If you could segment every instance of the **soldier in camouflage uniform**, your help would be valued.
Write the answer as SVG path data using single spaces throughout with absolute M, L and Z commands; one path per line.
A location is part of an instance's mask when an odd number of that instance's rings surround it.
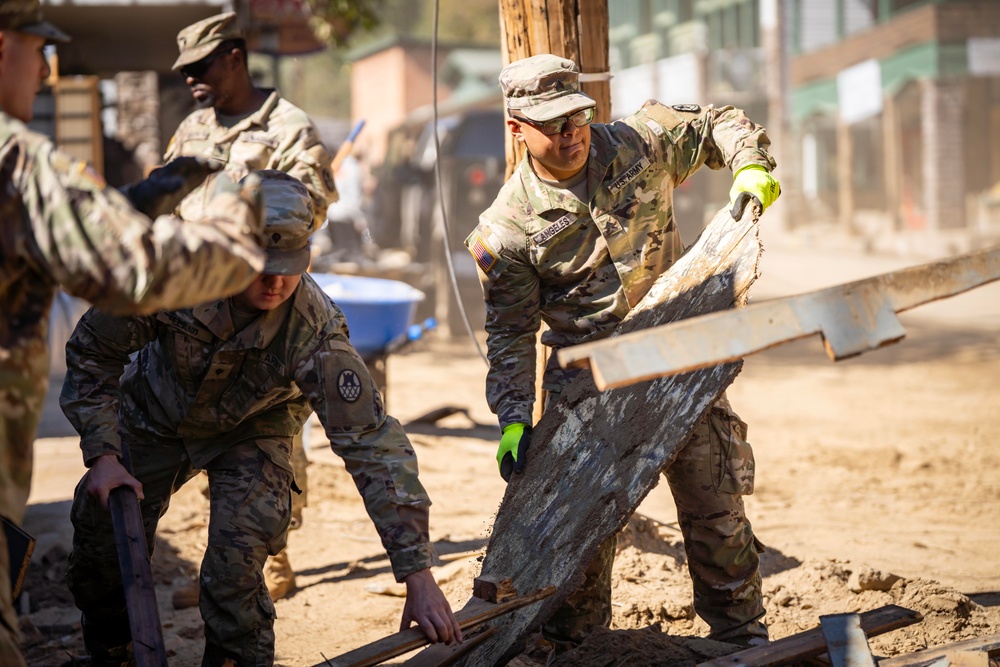
M 68 37 L 43 19 L 38 0 L 1 0 L 0 5 L 0 169 L 3 230 L 0 237 L 0 300 L 4 304 L 0 335 L 0 390 L 4 407 L 0 419 L 0 513 L 17 524 L 22 521 L 32 476 L 33 442 L 48 385 L 50 357 L 47 342 L 51 304 L 59 287 L 112 313 L 151 312 L 162 307 L 178 308 L 241 291 L 256 278 L 265 261 L 257 239 L 261 226 L 261 205 L 249 188 L 239 188 L 228 178 L 220 180 L 201 224 L 186 224 L 172 215 L 149 219 L 117 191 L 107 187 L 93 169 L 56 149 L 48 138 L 28 130 L 35 95 L 50 71 L 42 50 L 47 42 L 67 42 Z M 9 579 L 0 575 L 0 666 L 23 666 Z M 147 182 L 130 190 L 153 210 L 164 194 L 172 196 L 192 183 L 167 166 Z M 9 571 L 7 544 L 0 530 L 0 573 Z
M 314 229 L 324 223 L 328 204 L 337 198 L 331 166 L 332 157 L 321 141 L 318 132 L 306 113 L 282 98 L 278 91 L 257 88 L 249 75 L 245 38 L 237 24 L 237 14 L 230 12 L 210 17 L 185 28 L 177 35 L 179 55 L 172 67 L 184 77 L 199 108 L 183 120 L 170 141 L 165 154 L 165 161 L 181 155 L 203 157 L 218 161 L 233 179 L 238 180 L 252 171 L 274 169 L 288 173 L 305 184 L 313 200 Z M 205 194 L 211 185 L 210 179 L 202 189 L 187 197 L 178 210 L 182 218 L 196 217 L 206 202 Z
M 515 62 L 504 69 L 499 78 L 507 102 L 510 132 L 527 147 L 526 155 L 466 242 L 479 267 L 486 302 L 489 362 L 486 396 L 504 431 L 497 459 L 505 479 L 525 466 L 535 392 L 535 337 L 542 321 L 548 324 L 541 343 L 556 349 L 608 336 L 685 249 L 673 220 L 672 190 L 700 166 L 728 167 L 736 174 L 731 196 L 746 189 L 767 207 L 780 191 L 769 173 L 774 166 L 763 129 L 732 107 L 665 106 L 651 100 L 634 114 L 614 123 L 592 125 L 595 102 L 578 91 L 578 70 L 572 61 L 545 54 Z M 710 625 L 712 638 L 744 644 L 766 641 L 758 549 L 741 497 L 753 491 L 753 456 L 746 439 L 746 426 L 722 397 L 664 473 L 675 498 L 693 580 L 696 612 Z M 611 621 L 611 575 L 616 539 L 609 539 L 586 572 L 586 582 L 546 624 L 544 634 L 560 648 L 581 641 L 592 628 Z M 549 406 L 577 372 L 560 369 L 552 353 L 543 380 Z
M 276 90 L 265 90 L 255 87 L 248 72 L 246 45 L 235 13 L 229 12 L 213 16 L 186 27 L 177 36 L 179 55 L 173 66 L 185 79 L 197 104 L 202 107 L 188 116 L 179 126 L 166 151 L 165 161 L 180 155 L 198 156 L 218 161 L 236 181 L 254 170 L 275 169 L 289 173 L 307 186 L 314 202 L 315 230 L 325 221 L 328 204 L 337 198 L 331 167 L 332 160 L 307 114 L 282 98 Z M 294 473 L 293 530 L 301 526 L 307 493 L 307 459 L 300 433 L 295 439 L 292 457 Z M 294 572 L 285 549 L 268 560 L 265 569 L 266 583 L 276 601 L 295 588 Z M 185 198 L 179 209 L 181 217 L 198 216 L 206 201 L 202 189 Z
M 387 550 L 395 577 L 408 585 L 402 625 L 416 621 L 432 641 L 460 641 L 460 628 L 429 570 L 433 554 L 428 535 L 428 497 L 418 478 L 415 454 L 398 421 L 384 413 L 382 399 L 349 338 L 344 315 L 306 273 L 312 219 L 307 188 L 284 172 L 260 171 L 267 214 L 265 234 L 268 257 L 263 275 L 240 295 L 185 310 L 119 318 L 91 309 L 81 320 L 67 346 L 67 374 L 61 397 L 62 409 L 79 432 L 87 472 L 77 488 L 71 514 L 75 536 L 66 580 L 83 615 L 84 640 L 95 667 L 128 661 L 130 634 L 112 525 L 106 507 L 109 490 L 123 484 L 137 490 L 150 549 L 158 521 L 168 508 L 171 495 L 203 469 L 208 473 L 211 499 L 208 544 L 200 572 L 200 607 L 207 634 L 203 665 L 267 666 L 273 664 L 275 608 L 263 582 L 264 559 L 285 547 L 291 512 L 291 441 L 315 409 L 333 448 L 345 461 Z M 133 465 L 133 478 L 119 460 L 126 446 Z

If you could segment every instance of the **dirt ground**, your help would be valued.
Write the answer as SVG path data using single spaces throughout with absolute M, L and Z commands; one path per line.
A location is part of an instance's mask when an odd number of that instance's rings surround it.
M 763 559 L 764 586 L 772 639 L 816 627 L 822 614 L 871 610 L 892 603 L 922 612 L 923 622 L 870 640 L 875 655 L 895 655 L 978 636 L 1000 634 L 999 448 L 1000 348 L 1000 290 L 991 286 L 903 317 L 908 339 L 897 345 L 833 365 L 817 340 L 806 340 L 750 357 L 728 396 L 748 424 L 757 459 L 757 489 L 747 500 L 748 513 L 767 551 Z M 311 429 L 309 495 L 303 528 L 290 535 L 290 555 L 297 572 L 298 591 L 277 603 L 277 664 L 313 665 L 395 631 L 404 602 L 352 482 L 316 427 Z M 469 341 L 434 335 L 389 362 L 388 409 L 406 425 L 419 455 L 422 479 L 432 498 L 431 536 L 442 556 L 482 548 L 504 489 L 493 459 L 499 430 L 483 398 L 484 364 Z M 614 631 L 599 633 L 560 665 L 690 665 L 730 649 L 678 638 L 705 635 L 706 627 L 693 614 L 689 581 L 669 490 L 662 484 L 646 498 L 621 540 L 614 581 Z M 82 655 L 78 617 L 62 581 L 69 542 L 68 500 L 82 471 L 76 437 L 51 437 L 37 442 L 36 480 L 26 526 L 39 540 L 27 584 L 22 623 L 30 666 L 61 666 Z M 172 593 L 195 579 L 205 540 L 207 502 L 191 484 L 177 495 L 161 526 L 154 559 L 161 618 L 172 667 L 199 665 L 203 631 L 197 608 L 173 609 Z M 772 247 L 765 254 L 755 299 L 799 292 L 920 262 L 864 258 L 854 254 Z M 456 609 L 469 598 L 478 561 L 462 556 L 435 569 L 439 581 Z M 432 425 L 409 423 L 418 416 L 446 405 L 467 410 Z M 537 652 L 517 660 L 533 665 Z

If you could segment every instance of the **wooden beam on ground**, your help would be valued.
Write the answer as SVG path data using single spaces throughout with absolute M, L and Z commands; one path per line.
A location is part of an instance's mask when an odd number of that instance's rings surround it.
M 768 646 L 755 647 L 698 664 L 698 667 L 760 667 L 799 664 L 806 660 L 815 658 L 827 652 L 827 645 L 821 627 L 813 629 L 773 641 Z M 920 622 L 923 618 L 918 612 L 894 605 L 888 605 L 877 609 L 860 614 L 860 626 L 866 636 L 871 637 Z M 878 667 L 883 667 L 886 662 L 880 661 Z
M 558 351 L 558 360 L 563 367 L 590 367 L 598 388 L 619 387 L 643 380 L 696 370 L 739 359 L 784 343 L 820 333 L 830 359 L 840 360 L 899 341 L 906 333 L 895 314 L 929 302 L 956 295 L 1000 278 L 1000 245 L 992 248 L 813 292 L 761 302 L 740 310 L 715 313 L 633 333 L 628 335 L 574 346 Z
M 326 659 L 314 667 L 370 667 L 427 645 L 429 642 L 420 627 L 413 627 L 393 634 L 333 658 Z M 493 603 L 474 598 L 455 614 L 463 631 L 479 626 L 485 622 L 544 599 L 557 591 L 554 586 L 548 586 L 529 594 L 510 599 L 500 603 Z M 436 645 L 447 652 L 454 653 L 461 649 L 461 645 L 454 647 L 443 645 Z M 477 636 L 463 651 L 468 650 L 486 638 Z
M 510 580 L 517 590 L 531 590 L 550 583 L 559 589 L 553 597 L 489 622 L 498 632 L 457 663 L 464 665 L 502 665 L 522 651 L 527 635 L 545 620 L 583 580 L 583 571 L 605 540 L 621 530 L 706 412 L 738 374 L 741 363 L 730 363 L 683 376 L 662 379 L 604 393 L 598 392 L 586 371 L 570 383 L 534 428 L 525 471 L 512 477 L 492 529 L 480 575 Z M 620 334 L 710 312 L 742 306 L 755 279 L 761 250 L 758 234 L 759 206 L 747 205 L 737 222 L 731 218 L 728 208 L 719 212 L 691 249 L 653 284 L 648 294 L 614 331 Z M 439 650 L 432 646 L 420 654 Z
M 971 652 L 986 653 L 988 658 L 1000 655 L 1000 635 L 991 635 L 959 642 L 943 646 L 923 650 L 911 654 L 884 659 L 879 661 L 879 667 L 928 667 L 933 664 L 937 667 L 948 667 L 953 664 L 958 667 L 958 663 L 965 663 L 967 659 L 962 654 Z M 954 661 L 948 658 L 955 656 Z

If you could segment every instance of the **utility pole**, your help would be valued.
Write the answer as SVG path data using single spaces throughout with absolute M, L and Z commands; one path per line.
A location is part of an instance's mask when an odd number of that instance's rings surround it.
M 550 53 L 573 60 L 581 71 L 581 91 L 597 101 L 595 121 L 603 122 L 610 120 L 608 9 L 606 0 L 499 0 L 501 43 L 504 65 L 523 58 L 543 53 Z M 506 141 L 507 149 L 507 176 L 513 173 L 523 154 L 519 144 L 515 144 L 508 132 Z
M 549 53 L 573 60 L 581 72 L 581 90 L 596 101 L 596 122 L 610 121 L 610 91 L 608 19 L 607 0 L 499 0 L 501 44 L 504 65 L 523 58 L 544 53 Z M 547 361 L 547 348 L 539 344 L 544 325 L 536 338 L 536 398 L 533 417 L 535 424 L 541 417 L 545 393 L 540 384 Z M 508 131 L 505 135 L 506 155 L 506 177 L 510 178 L 523 156 L 523 144 L 514 141 L 512 136 Z

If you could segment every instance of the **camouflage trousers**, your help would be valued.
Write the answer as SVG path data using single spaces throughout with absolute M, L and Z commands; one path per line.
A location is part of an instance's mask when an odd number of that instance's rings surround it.
M 291 503 L 291 510 L 292 514 L 290 530 L 295 530 L 302 526 L 303 519 L 303 510 L 308 504 L 308 480 L 307 471 L 308 461 L 306 450 L 309 444 L 311 424 L 307 421 L 299 432 L 293 438 L 290 458 L 295 485 Z
M 273 665 L 275 609 L 264 583 L 262 568 L 267 557 L 284 549 L 290 520 L 292 475 L 287 460 L 275 462 L 267 452 L 286 452 L 291 446 L 291 437 L 241 441 L 207 464 L 210 493 L 210 515 L 207 546 L 200 570 L 200 610 L 205 623 L 205 650 L 202 667 L 222 666 L 229 659 L 239 667 L 253 667 Z M 131 639 L 110 513 L 84 490 L 86 475 L 76 489 L 71 516 L 75 534 L 66 581 L 83 616 L 84 642 L 96 665 L 111 661 Z M 168 508 L 171 496 L 200 471 L 193 468 L 182 443 L 176 440 L 134 441 L 124 438 L 130 450 L 135 476 L 142 484 L 145 498 L 140 504 L 147 542 L 151 553 L 157 524 Z
M 19 632 L 17 618 L 15 613 L 9 577 L 5 573 L 0 579 L 0 667 L 25 667 L 26 663 L 20 650 Z M 8 546 L 2 528 L 0 528 L 0 574 L 9 572 L 9 563 Z
M 754 638 L 767 638 L 767 629 L 763 622 L 764 610 L 759 569 L 759 554 L 762 550 L 746 517 L 742 496 L 753 492 L 754 462 L 752 450 L 746 440 L 747 426 L 732 410 L 724 395 L 697 426 L 691 437 L 664 472 L 676 504 L 694 591 L 694 610 L 710 627 L 709 638 L 743 644 Z M 585 570 L 585 581 L 543 626 L 543 636 L 559 644 L 578 644 L 598 625 L 609 626 L 611 621 L 611 579 L 617 539 L 613 536 L 601 544 L 597 555 Z

